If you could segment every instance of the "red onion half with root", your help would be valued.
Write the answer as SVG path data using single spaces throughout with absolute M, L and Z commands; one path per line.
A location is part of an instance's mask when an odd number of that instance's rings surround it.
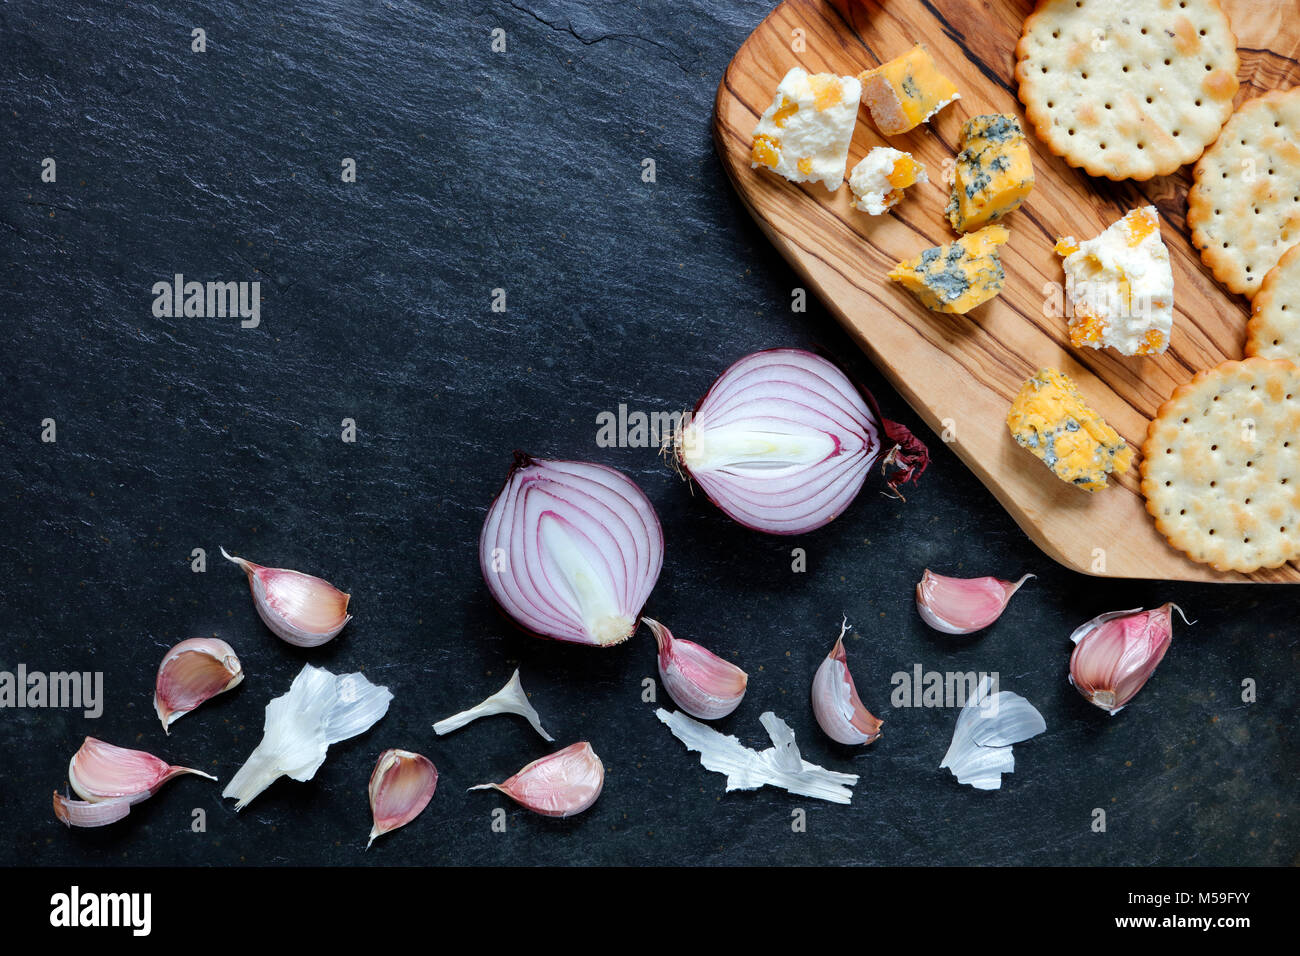
M 771 534 L 801 534 L 823 526 L 842 513 L 857 496 L 873 466 L 880 461 L 890 491 L 899 498 L 898 485 L 918 480 L 929 462 L 927 448 L 902 425 L 882 418 L 872 395 L 854 384 L 833 362 L 799 349 L 773 349 L 745 356 L 722 373 L 674 435 L 672 463 L 701 487 L 710 500 L 734 520 L 748 527 Z
M 572 461 L 541 460 L 518 452 L 503 489 L 491 505 L 480 538 L 480 564 L 488 588 L 504 612 L 522 628 L 540 636 L 577 643 L 604 646 L 620 643 L 632 635 L 662 567 L 664 539 L 654 508 L 636 484 L 619 472 L 601 465 Z

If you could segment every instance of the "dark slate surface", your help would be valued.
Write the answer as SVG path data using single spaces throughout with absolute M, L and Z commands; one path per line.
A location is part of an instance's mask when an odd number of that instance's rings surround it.
M 690 405 L 732 359 L 774 345 L 824 345 L 876 393 L 886 412 L 918 428 L 917 420 L 819 307 L 791 314 L 792 275 L 744 213 L 715 160 L 707 124 L 716 83 L 728 58 L 766 11 L 766 2 L 588 3 L 304 2 L 168 6 L 23 0 L 0 5 L 4 363 L 0 421 L 4 534 L 0 542 L 0 669 L 103 671 L 104 716 L 35 709 L 0 711 L 0 863 L 78 864 L 713 863 L 1295 863 L 1297 590 L 1099 581 L 1072 574 L 1046 560 L 943 444 L 925 429 L 935 463 L 906 504 L 884 498 L 874 482 L 840 521 L 794 542 L 750 534 L 689 493 L 649 449 L 597 449 L 595 415 L 618 407 L 661 412 Z M 723 729 L 760 745 L 762 710 L 787 716 L 810 760 L 864 775 L 849 808 L 768 791 L 729 794 L 657 721 L 640 688 L 656 666 L 648 634 L 607 652 L 525 638 L 497 616 L 478 575 L 476 533 L 516 446 L 543 455 L 597 459 L 628 471 L 659 508 L 668 554 L 649 612 L 749 669 L 751 692 Z M 210 782 L 183 777 L 110 829 L 69 832 L 52 820 L 49 798 L 86 733 L 229 777 L 260 738 L 263 708 L 306 662 L 365 673 L 397 695 L 387 718 L 367 735 L 336 746 L 312 783 L 279 782 L 238 816 Z M 1017 770 L 1000 792 L 976 793 L 938 769 L 956 716 L 950 709 L 891 709 L 889 676 L 918 664 L 929 670 L 993 670 L 1043 711 L 1049 731 L 1016 750 Z M 489 829 L 501 797 L 464 788 L 504 776 L 548 750 L 522 721 L 501 717 L 435 740 L 430 724 L 494 691 L 516 666 L 559 742 L 590 739 L 609 769 L 604 796 L 582 817 L 552 822 L 511 806 L 505 835 Z M 1135 705 L 1111 720 L 1066 685 L 1069 631 L 1097 612 L 1173 600 L 1195 617 Z M 356 619 L 333 644 L 311 653 L 284 646 L 257 621 L 241 574 L 218 558 L 218 544 L 262 562 L 316 572 L 353 592 Z M 241 653 L 248 680 L 162 733 L 151 709 L 153 672 L 167 646 L 203 633 L 223 636 Z M 924 566 L 966 575 L 1038 573 L 990 632 L 960 640 L 932 633 L 916 617 L 911 590 Z M 806 697 L 811 673 L 834 639 L 841 611 L 858 626 L 847 649 L 863 698 L 886 721 L 883 739 L 864 753 L 833 745 L 817 731 Z M 366 781 L 378 751 L 394 745 L 427 753 L 442 772 L 438 793 L 420 820 L 366 851 Z M 262 281 L 262 326 L 244 331 L 234 319 L 154 318 L 151 285 L 178 272 L 200 280 Z M 217 559 L 200 575 L 187 562 L 196 546 Z M 340 182 L 341 158 L 357 159 L 357 183 Z M 807 549 L 808 572 L 791 572 L 791 547 Z M 40 183 L 40 161 L 57 159 L 57 183 Z M 207 29 L 207 53 L 189 51 L 194 26 Z M 491 289 L 507 290 L 507 313 L 490 311 Z M 42 419 L 57 420 L 57 443 L 40 442 Z M 1240 701 L 1242 679 L 1258 682 L 1258 703 Z M 1108 811 L 1107 833 L 1091 832 L 1094 807 Z M 807 810 L 807 833 L 791 832 L 792 809 Z M 340 441 L 342 419 L 357 420 L 358 441 Z M 207 832 L 190 831 L 192 809 L 206 810 Z M 507 52 L 490 51 L 493 29 L 506 30 Z M 657 182 L 642 182 L 642 159 L 655 159 Z

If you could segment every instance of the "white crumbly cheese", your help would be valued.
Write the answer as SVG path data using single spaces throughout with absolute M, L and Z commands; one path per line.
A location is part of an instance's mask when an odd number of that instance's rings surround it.
M 849 177 L 849 184 L 855 198 L 852 204 L 858 209 L 874 216 L 882 214 L 901 200 L 903 196 L 903 187 L 895 187 L 890 178 L 899 160 L 904 158 L 911 160 L 910 154 L 888 147 L 875 147 L 852 170 Z M 918 168 L 914 182 L 928 182 L 928 176 L 923 168 Z
M 843 183 L 850 145 L 858 113 L 862 85 L 855 77 L 830 74 L 810 74 L 796 66 L 788 72 L 779 85 L 773 102 L 760 118 L 753 135 L 752 167 L 766 167 L 793 182 L 822 182 L 828 190 L 835 191 Z
M 1154 205 L 1134 209 L 1095 238 L 1078 243 L 1071 236 L 1058 241 L 1057 251 L 1065 256 L 1066 289 L 1070 307 L 1069 330 L 1071 341 L 1076 347 L 1113 348 L 1127 356 L 1163 353 L 1168 346 L 1173 318 L 1174 291 L 1173 276 L 1168 252 L 1161 238 L 1159 216 Z

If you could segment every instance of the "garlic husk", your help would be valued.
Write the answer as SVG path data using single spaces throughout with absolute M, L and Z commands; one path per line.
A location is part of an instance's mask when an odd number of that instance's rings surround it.
M 958 717 L 950 746 L 939 767 L 949 769 L 959 782 L 983 790 L 1000 789 L 1001 775 L 1014 771 L 1013 745 L 1045 731 L 1046 725 L 1040 713 L 1023 697 L 1007 690 L 992 694 L 993 680 L 985 675 L 972 697 L 966 701 Z
M 86 737 L 81 747 L 69 762 L 68 781 L 73 790 L 85 800 L 92 803 L 126 797 L 131 804 L 140 802 L 150 796 L 167 781 L 178 775 L 192 774 L 216 781 L 214 776 L 194 769 L 171 765 L 150 753 L 118 747 L 92 737 Z
M 99 801 L 72 800 L 54 791 L 53 796 L 53 807 L 56 818 L 69 827 L 90 828 L 104 826 L 120 820 L 128 816 L 133 802 L 131 798 L 121 797 Z
M 916 600 L 918 611 L 925 622 L 935 629 L 948 634 L 969 634 L 989 626 L 1000 617 L 1012 597 L 1033 574 L 1026 574 L 1014 582 L 990 577 L 960 578 L 938 575 L 926 569 L 916 589 Z
M 505 782 L 485 784 L 467 788 L 471 790 L 494 789 L 507 795 L 521 805 L 542 815 L 562 818 L 572 816 L 589 808 L 600 795 L 604 780 L 603 764 L 589 743 L 579 742 L 528 764 Z
M 347 612 L 350 596 L 322 579 L 294 570 L 265 567 L 229 554 L 222 548 L 222 555 L 243 569 L 247 575 L 258 615 L 272 632 L 290 644 L 301 647 L 317 647 L 333 639 L 352 618 Z
M 336 675 L 322 668 L 305 665 L 286 694 L 271 701 L 265 709 L 264 737 L 223 791 L 223 797 L 237 798 L 236 810 L 240 810 L 282 775 L 300 781 L 310 780 L 323 762 L 329 746 L 364 732 L 385 715 L 393 696 L 388 688 L 372 684 L 360 673 Z
M 216 638 L 193 638 L 181 642 L 166 653 L 158 669 L 154 705 L 165 731 L 168 735 L 170 724 L 209 699 L 238 685 L 244 677 L 238 658 L 229 644 Z
M 369 781 L 369 795 L 373 824 L 367 845 L 367 850 L 376 837 L 401 827 L 415 819 L 427 806 L 435 792 L 438 776 L 436 768 L 428 758 L 406 750 L 388 749 L 380 755 Z
M 643 621 L 655 636 L 658 647 L 658 667 L 662 683 L 673 701 L 684 711 L 694 717 L 705 720 L 719 719 L 734 711 L 745 695 L 748 677 L 745 671 L 693 642 L 674 638 L 669 629 L 657 621 L 642 617 Z
M 520 673 L 516 668 L 511 678 L 503 688 L 474 707 L 433 724 L 436 735 L 444 735 L 460 728 L 481 717 L 502 714 L 512 714 L 524 717 L 546 741 L 553 742 L 554 738 L 543 728 L 539 715 L 529 701 L 521 686 Z
M 1172 610 L 1176 610 L 1187 624 L 1187 618 L 1176 604 L 1169 603 L 1148 612 L 1140 608 L 1103 614 L 1076 629 L 1070 638 L 1075 644 L 1070 663 L 1070 682 L 1091 703 L 1113 716 L 1126 706 L 1146 683 L 1165 655 L 1172 638 Z
M 859 698 L 847 663 L 847 656 L 843 646 L 843 637 L 849 627 L 845 618 L 837 641 L 814 675 L 811 690 L 811 704 L 819 726 L 832 740 L 845 745 L 870 744 L 880 736 L 882 722 L 868 711 Z
M 687 748 L 700 754 L 700 763 L 705 769 L 726 775 L 726 792 L 757 789 L 764 786 L 776 786 L 795 794 L 841 804 L 850 804 L 852 788 L 859 780 L 858 775 L 831 771 L 804 760 L 799 752 L 792 729 L 771 711 L 762 714 L 760 720 L 774 745 L 760 753 L 742 745 L 735 736 L 726 735 L 680 712 L 670 713 L 661 707 L 655 714 Z

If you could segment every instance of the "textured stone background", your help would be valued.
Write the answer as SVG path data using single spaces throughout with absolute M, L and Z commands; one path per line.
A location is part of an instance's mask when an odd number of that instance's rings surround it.
M 667 863 L 1295 863 L 1297 590 L 1097 581 L 1063 571 L 1042 555 L 941 442 L 924 428 L 819 307 L 791 314 L 792 275 L 746 216 L 713 155 L 708 120 L 716 83 L 728 58 L 767 11 L 767 0 L 622 4 L 549 1 L 457 3 L 342 0 L 166 5 L 19 1 L 0 6 L 1 307 L 4 318 L 0 668 L 103 671 L 107 709 L 98 721 L 55 709 L 0 711 L 0 863 L 118 864 Z M 667 564 L 649 610 L 677 631 L 739 661 L 752 675 L 748 699 L 721 727 L 754 745 L 765 741 L 757 715 L 770 708 L 790 720 L 809 759 L 864 775 L 848 808 L 767 791 L 729 794 L 657 721 L 639 691 L 656 666 L 648 634 L 605 653 L 522 637 L 496 614 L 478 575 L 476 533 L 516 446 L 543 455 L 599 459 L 634 475 L 658 507 L 667 537 Z M 823 345 L 931 444 L 935 463 L 905 505 L 868 488 L 843 518 L 803 540 L 764 538 L 733 525 L 667 471 L 651 449 L 597 449 L 595 415 L 623 404 L 649 412 L 687 407 L 735 357 L 773 345 Z M 363 671 L 397 695 L 388 716 L 368 734 L 335 747 L 312 783 L 279 782 L 238 816 L 210 782 L 183 777 L 110 829 L 68 832 L 52 818 L 49 800 L 83 734 L 149 750 L 228 779 L 260 738 L 263 708 L 306 662 Z M 972 792 L 938 769 L 956 713 L 889 707 L 889 675 L 919 663 L 929 670 L 993 670 L 1043 711 L 1049 731 L 1016 750 L 1017 770 L 999 793 Z M 609 770 L 604 796 L 582 817 L 552 822 L 511 806 L 505 835 L 488 827 L 501 797 L 464 788 L 507 775 L 548 749 L 523 722 L 501 717 L 436 740 L 429 725 L 493 692 L 516 666 L 559 742 L 590 739 Z M 1195 617 L 1135 705 L 1111 720 L 1067 686 L 1068 632 L 1097 612 L 1173 600 Z M 256 619 L 241 573 L 218 558 L 218 544 L 261 562 L 316 572 L 352 592 L 356 618 L 333 644 L 308 654 L 279 643 Z M 231 641 L 249 674 L 243 685 L 162 732 L 151 708 L 153 672 L 167 646 L 206 633 Z M 952 573 L 1036 574 L 994 629 L 970 639 L 942 637 L 917 619 L 911 589 L 925 566 Z M 847 647 L 862 697 L 886 721 L 883 739 L 864 753 L 836 746 L 817 731 L 806 699 L 810 675 L 834 639 L 841 611 L 858 627 Z M 369 820 L 365 783 L 378 751 L 394 745 L 427 753 L 442 773 L 438 793 L 420 820 L 363 852 Z M 153 318 L 151 284 L 179 272 L 196 279 L 262 281 L 263 321 Z M 193 547 L 217 558 L 202 575 L 188 568 Z M 57 158 L 57 184 L 39 182 L 44 156 Z M 358 182 L 339 181 L 343 156 L 357 158 Z M 793 546 L 807 548 L 808 573 L 791 573 Z M 207 29 L 208 52 L 190 53 L 193 26 Z M 1259 703 L 1239 701 L 1244 677 L 1258 681 Z M 1090 832 L 1095 807 L 1109 812 L 1108 833 Z M 57 443 L 38 440 L 45 417 L 57 419 Z M 507 289 L 508 313 L 488 308 L 495 287 Z M 207 833 L 189 831 L 194 807 L 207 810 Z M 807 833 L 790 832 L 794 807 L 807 809 Z M 339 440 L 344 417 L 357 420 L 358 442 Z M 490 52 L 490 31 L 506 30 L 507 53 Z M 657 183 L 641 182 L 644 157 L 657 161 Z

